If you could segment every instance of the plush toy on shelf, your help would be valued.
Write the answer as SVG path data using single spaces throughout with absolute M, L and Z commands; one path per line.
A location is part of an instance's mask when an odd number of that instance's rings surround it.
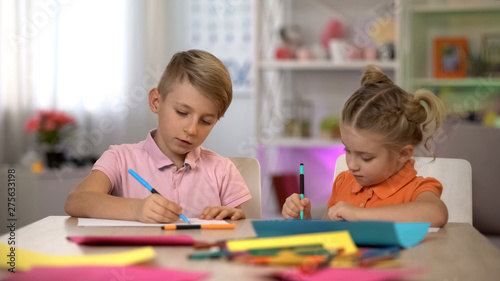
M 280 36 L 283 44 L 276 49 L 276 59 L 295 59 L 298 55 L 302 58 L 308 57 L 304 50 L 300 48 L 303 43 L 303 37 L 302 32 L 299 26 L 293 25 L 287 25 L 280 28 Z M 297 51 L 300 50 L 300 52 Z

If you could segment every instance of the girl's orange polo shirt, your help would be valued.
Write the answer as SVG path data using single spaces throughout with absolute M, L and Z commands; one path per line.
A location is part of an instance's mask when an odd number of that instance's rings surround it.
M 334 182 L 331 195 L 327 203 L 328 209 L 340 201 L 344 201 L 352 205 L 365 208 L 398 204 L 402 203 L 413 202 L 419 194 L 425 191 L 429 191 L 433 192 L 440 198 L 443 188 L 441 183 L 437 180 L 430 177 L 426 178 L 419 176 L 417 178 L 417 172 L 414 168 L 415 160 L 411 159 L 399 173 L 381 183 L 374 186 L 363 186 L 359 185 L 350 171 L 345 171 L 339 174 Z

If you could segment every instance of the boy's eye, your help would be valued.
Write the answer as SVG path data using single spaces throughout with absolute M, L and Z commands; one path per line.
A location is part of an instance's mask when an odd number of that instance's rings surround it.
M 362 160 L 366 162 L 370 162 L 373 158 L 362 158 Z
M 187 114 L 187 113 L 180 111 L 176 110 L 176 113 L 181 116 L 186 116 Z
M 207 125 L 208 126 L 212 124 L 211 122 L 204 120 L 203 120 L 200 122 L 204 125 Z

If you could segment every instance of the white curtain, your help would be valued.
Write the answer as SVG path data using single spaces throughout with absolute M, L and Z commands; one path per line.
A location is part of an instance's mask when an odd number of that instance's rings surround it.
M 35 146 L 35 137 L 24 129 L 25 122 L 40 109 L 55 109 L 67 112 L 77 119 L 77 129 L 73 134 L 70 153 L 78 158 L 101 154 L 109 145 L 142 140 L 150 129 L 156 126 L 155 116 L 148 110 L 147 99 L 149 90 L 156 86 L 165 66 L 175 49 L 175 35 L 172 27 L 175 19 L 172 5 L 159 0 L 150 1 L 98 0 L 0 0 L 0 33 L 1 37 L 0 59 L 1 63 L 0 74 L 0 148 L 0 162 L 15 164 L 27 149 Z
M 1 64 L 0 71 L 0 89 L 1 93 L 0 98 L 0 128 L 1 132 L 0 145 L 2 145 L 2 150 L 0 157 L 4 158 L 7 154 L 7 150 L 18 150 L 22 147 L 20 146 L 21 136 L 19 133 L 22 129 L 22 121 L 18 117 L 24 108 L 28 106 L 24 101 L 27 99 L 28 94 L 24 82 L 27 79 L 24 68 L 27 64 L 27 44 L 16 44 L 16 36 L 20 31 L 20 25 L 17 19 L 25 17 L 25 3 L 14 1 L 1 1 L 0 6 L 0 60 Z

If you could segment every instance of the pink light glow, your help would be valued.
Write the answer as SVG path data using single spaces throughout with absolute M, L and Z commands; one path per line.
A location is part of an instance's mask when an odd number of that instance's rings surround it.
M 272 214 L 277 207 L 277 201 L 275 195 L 275 191 L 272 185 L 272 176 L 280 174 L 295 174 L 299 175 L 300 163 L 304 163 L 304 172 L 305 178 L 304 182 L 305 188 L 305 196 L 311 200 L 313 206 L 324 205 L 330 196 L 333 180 L 335 164 L 338 157 L 345 153 L 343 144 L 338 146 L 318 147 L 285 147 L 271 148 L 263 146 L 259 146 L 258 153 L 258 159 L 261 164 L 262 188 L 262 196 L 263 214 Z M 269 159 L 270 155 L 274 155 L 273 159 Z M 274 148 L 276 153 L 271 152 Z
M 334 146 L 330 147 L 299 148 L 287 149 L 291 155 L 290 160 L 287 164 L 293 166 L 292 170 L 296 170 L 298 171 L 300 163 L 304 163 L 304 168 L 305 178 L 304 182 L 305 188 L 305 196 L 309 198 L 313 204 L 325 204 L 331 193 L 336 160 L 341 155 L 345 153 L 344 146 Z

